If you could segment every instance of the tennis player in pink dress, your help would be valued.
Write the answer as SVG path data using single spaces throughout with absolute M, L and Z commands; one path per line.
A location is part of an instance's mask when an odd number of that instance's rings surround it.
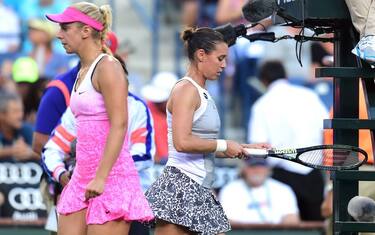
M 57 206 L 59 215 L 58 234 L 65 235 L 128 234 L 130 221 L 149 221 L 153 219 L 153 215 L 148 203 L 142 191 L 138 174 L 129 152 L 129 146 L 126 135 L 127 115 L 127 90 L 128 86 L 123 69 L 120 64 L 111 54 L 104 44 L 104 38 L 111 22 L 110 10 L 109 6 L 99 7 L 91 3 L 81 2 L 68 7 L 62 14 L 46 15 L 52 21 L 59 23 L 61 28 L 57 36 L 61 41 L 67 53 L 75 53 L 80 57 L 81 65 L 72 93 L 70 106 L 76 119 L 77 130 L 76 165 L 71 180 L 64 188 Z
M 103 96 L 94 89 L 90 79 L 98 62 L 104 57 L 109 56 L 103 53 L 99 55 L 89 69 L 85 77 L 79 87 L 74 87 L 71 97 L 71 109 L 77 119 L 77 132 L 76 167 L 69 183 L 62 193 L 58 206 L 58 212 L 62 214 L 68 214 L 82 209 L 87 207 L 86 220 L 88 224 L 101 224 L 105 222 L 122 218 L 129 221 L 133 220 L 146 219 L 151 217 L 151 213 L 140 186 L 139 178 L 132 159 L 129 152 L 128 142 L 126 137 L 118 158 L 106 180 L 104 192 L 99 196 L 86 200 L 85 195 L 86 186 L 95 176 L 107 139 L 109 133 L 110 125 L 103 98 Z

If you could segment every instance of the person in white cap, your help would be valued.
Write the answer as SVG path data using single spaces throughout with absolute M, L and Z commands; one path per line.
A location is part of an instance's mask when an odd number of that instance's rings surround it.
M 244 224 L 249 223 L 261 223 L 284 224 L 296 224 L 300 221 L 299 216 L 299 212 L 296 197 L 291 187 L 281 182 L 271 178 L 272 168 L 266 159 L 253 157 L 244 160 L 239 171 L 239 178 L 226 184 L 220 191 L 218 198 L 228 218 L 231 222 Z
M 168 155 L 167 127 L 166 114 L 166 105 L 171 91 L 178 79 L 174 73 L 168 72 L 158 72 L 152 79 L 150 83 L 145 86 L 141 89 L 141 94 L 143 98 L 147 100 L 147 104 L 149 108 L 154 121 L 155 137 L 156 152 L 155 157 L 155 161 L 163 163 L 166 162 Z

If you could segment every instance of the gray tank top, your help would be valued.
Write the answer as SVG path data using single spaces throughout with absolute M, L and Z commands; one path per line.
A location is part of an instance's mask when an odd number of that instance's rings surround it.
M 199 154 L 191 153 L 177 152 L 174 147 L 172 135 L 172 115 L 167 109 L 168 139 L 169 156 L 168 159 L 167 166 L 173 166 L 181 170 L 185 174 L 201 185 L 207 188 L 211 188 L 214 181 L 214 153 Z M 206 90 L 199 86 L 194 80 L 189 77 L 185 77 L 180 80 L 188 80 L 196 87 L 199 93 L 201 102 L 200 107 L 194 112 L 192 130 L 192 134 L 198 136 L 203 139 L 217 139 L 220 128 L 220 118 L 216 107 L 214 101 Z

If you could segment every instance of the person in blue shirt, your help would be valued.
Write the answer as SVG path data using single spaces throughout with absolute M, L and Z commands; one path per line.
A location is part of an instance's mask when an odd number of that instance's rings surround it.
M 48 84 L 45 92 L 40 102 L 37 114 L 34 133 L 33 138 L 32 148 L 36 153 L 40 154 L 44 145 L 48 140 L 49 137 L 53 130 L 57 125 L 62 115 L 65 111 L 69 104 L 71 91 L 79 70 L 80 68 L 80 63 L 64 74 L 58 76 Z

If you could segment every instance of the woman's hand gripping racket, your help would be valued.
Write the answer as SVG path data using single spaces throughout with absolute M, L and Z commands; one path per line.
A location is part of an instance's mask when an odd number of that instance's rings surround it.
M 346 145 L 320 145 L 311 147 L 292 149 L 257 149 L 245 148 L 247 153 L 247 157 L 274 157 L 287 160 L 301 164 L 312 168 L 326 170 L 334 171 L 341 170 L 347 170 L 359 167 L 360 166 L 367 161 L 368 156 L 366 152 L 362 149 L 357 147 Z

